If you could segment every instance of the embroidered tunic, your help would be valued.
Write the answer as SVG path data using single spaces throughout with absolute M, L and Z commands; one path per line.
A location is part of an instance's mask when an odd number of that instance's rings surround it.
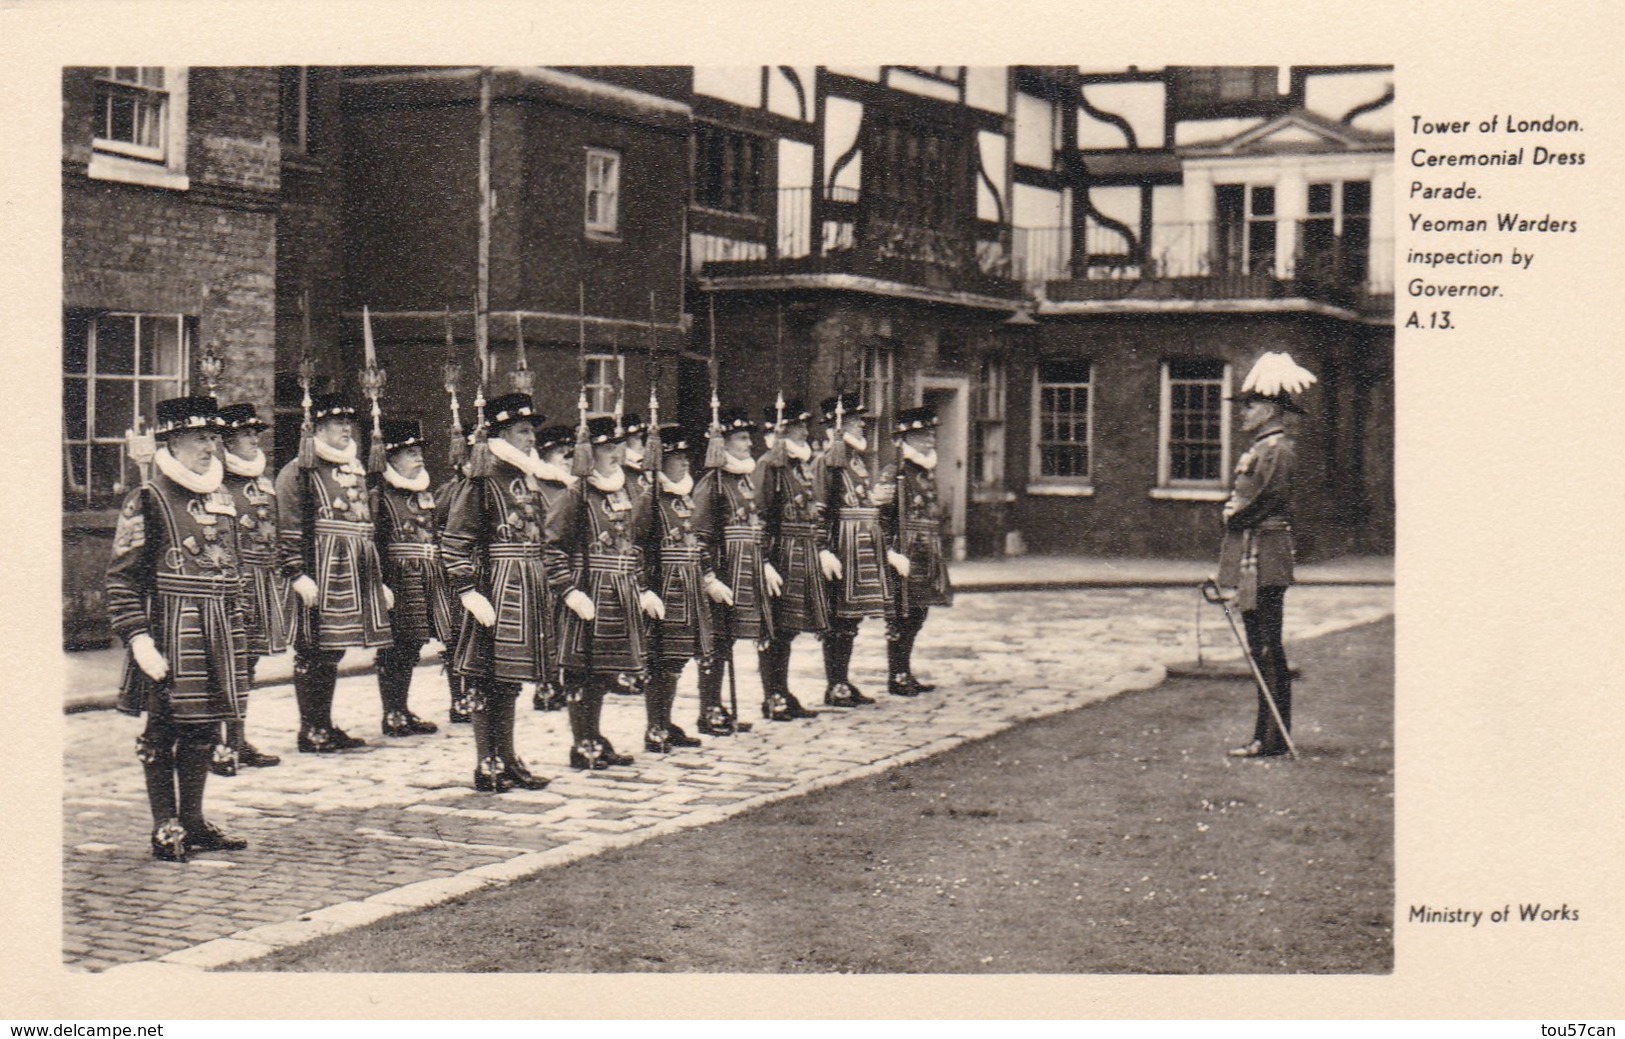
M 438 497 L 432 490 L 413 491 L 389 484 L 386 480 L 376 492 L 376 522 L 377 540 L 384 567 L 385 581 L 396 597 L 391 615 L 394 628 L 421 640 L 437 639 L 448 643 L 455 637 L 451 592 L 442 563 L 436 520 Z
M 356 462 L 334 463 L 318 458 L 313 469 L 301 470 L 297 459 L 286 464 L 276 479 L 281 571 L 290 581 L 308 574 L 318 587 L 318 600 L 314 611 L 296 600 L 291 637 L 296 645 L 325 650 L 389 645 L 393 639 L 382 593 L 383 579 L 363 466 Z
M 660 490 L 655 495 L 658 506 L 646 556 L 648 585 L 664 600 L 665 618 L 650 625 L 651 659 L 675 665 L 706 656 L 712 650 L 713 634 L 711 602 L 702 589 L 705 576 L 714 569 L 708 501 L 691 493 L 680 495 Z
M 876 486 L 861 454 L 849 452 L 846 465 L 838 468 L 828 465 L 828 453 L 819 457 L 815 470 L 816 483 L 825 493 L 825 525 L 829 542 L 842 565 L 843 579 L 830 583 L 830 606 L 833 617 L 856 618 L 883 615 L 891 592 L 890 575 L 883 556 L 884 540 Z
M 126 497 L 117 525 L 105 588 L 112 630 L 127 644 L 137 635 L 148 633 L 169 664 L 169 676 L 156 684 L 127 656 L 117 708 L 127 714 L 160 710 L 163 699 L 176 722 L 195 723 L 242 719 L 248 693 L 247 644 L 239 602 L 241 578 L 232 523 L 237 517 L 231 494 L 223 488 L 207 493 L 195 493 L 158 472 Z
M 235 524 L 239 563 L 242 580 L 241 605 L 247 637 L 248 652 L 256 657 L 282 653 L 288 646 L 288 634 L 292 621 L 292 603 L 289 582 L 278 569 L 277 503 L 273 481 L 265 475 L 252 477 L 235 475 L 227 471 L 222 486 L 231 493 L 237 513 Z
M 758 512 L 754 473 L 731 473 L 722 468 L 705 473 L 694 493 L 713 512 L 710 518 L 711 534 L 717 547 L 716 556 L 717 576 L 733 591 L 734 605 L 729 610 L 729 630 L 719 633 L 724 638 L 760 640 L 773 636 L 771 605 L 763 567 L 765 534 Z
M 647 633 L 638 598 L 644 589 L 643 552 L 653 515 L 650 490 L 628 482 L 617 491 L 605 492 L 583 478 L 558 499 L 546 522 L 545 545 L 549 583 L 559 601 L 560 660 L 564 670 L 598 675 L 640 672 L 646 665 Z M 596 619 L 587 623 L 561 602 L 571 589 L 580 590 L 592 600 Z
M 786 454 L 782 465 L 767 465 L 760 471 L 760 510 L 765 530 L 767 558 L 779 572 L 785 585 L 774 602 L 773 625 L 778 633 L 819 632 L 829 627 L 829 604 L 817 552 L 828 547 L 828 530 L 824 524 L 823 507 L 814 459 L 800 461 Z
M 898 480 L 896 464 L 888 465 L 882 473 L 881 482 L 890 492 L 882 516 L 891 548 L 910 559 L 909 576 L 905 581 L 892 575 L 902 597 L 900 605 L 904 610 L 951 605 L 953 597 L 942 533 L 943 509 L 934 472 L 909 460 L 902 462 L 902 480 Z
M 491 475 L 464 480 L 450 508 L 441 548 L 452 592 L 478 591 L 492 603 L 497 623 L 487 628 L 465 611 L 457 641 L 453 669 L 461 675 L 510 682 L 542 681 L 548 673 L 550 627 L 548 620 L 547 575 L 542 553 L 544 506 L 537 482 L 511 464 L 494 458 Z
M 1224 508 L 1226 531 L 1221 549 L 1219 581 L 1223 586 L 1238 588 L 1238 603 L 1243 610 L 1251 609 L 1259 587 L 1290 586 L 1294 581 L 1294 546 L 1291 517 L 1295 455 L 1294 444 L 1284 431 L 1278 428 L 1262 431 L 1236 464 L 1232 493 Z

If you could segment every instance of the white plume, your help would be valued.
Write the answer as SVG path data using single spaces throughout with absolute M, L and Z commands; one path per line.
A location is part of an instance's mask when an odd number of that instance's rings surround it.
M 1256 362 L 1245 378 L 1242 389 L 1243 393 L 1255 393 L 1265 396 L 1275 396 L 1281 394 L 1299 394 L 1318 381 L 1316 376 L 1296 363 L 1287 352 L 1266 352 Z

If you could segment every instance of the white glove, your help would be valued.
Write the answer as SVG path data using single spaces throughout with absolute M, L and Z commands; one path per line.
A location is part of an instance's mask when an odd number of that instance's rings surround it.
M 460 596 L 460 600 L 466 611 L 481 625 L 487 627 L 494 627 L 496 616 L 493 604 L 481 593 L 473 589 L 463 592 Z
M 566 606 L 580 618 L 584 621 L 592 622 L 596 616 L 596 612 L 592 599 L 579 589 L 572 589 L 565 597 L 564 601 Z
M 395 603 L 395 597 L 393 591 L 386 585 L 380 585 L 386 609 L 388 611 L 392 610 Z
M 763 562 L 763 574 L 769 595 L 775 597 L 781 594 L 784 584 L 782 577 L 770 563 Z
M 665 615 L 665 609 L 663 601 L 654 591 L 646 590 L 639 594 L 640 606 L 646 615 L 657 620 L 663 620 Z
M 713 576 L 708 576 L 703 583 L 703 589 L 713 601 L 726 606 L 732 606 L 736 603 L 731 589 L 724 583 Z
M 294 580 L 292 586 L 306 607 L 313 608 L 317 605 L 319 594 L 317 586 L 313 579 L 307 575 L 301 575 Z
M 129 647 L 137 665 L 148 677 L 155 681 L 161 681 L 169 674 L 169 666 L 167 660 L 157 648 L 151 634 L 144 633 L 134 636 L 129 643 Z
M 829 580 L 838 580 L 842 578 L 843 570 L 840 560 L 833 552 L 827 549 L 821 549 L 818 554 L 819 563 L 824 577 Z
M 886 554 L 887 561 L 896 572 L 903 578 L 909 577 L 911 566 L 907 556 L 893 550 L 888 550 Z

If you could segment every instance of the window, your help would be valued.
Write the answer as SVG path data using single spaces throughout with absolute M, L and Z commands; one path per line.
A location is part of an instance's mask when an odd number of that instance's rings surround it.
M 91 159 L 88 173 L 90 177 L 185 190 L 186 69 L 159 67 L 102 67 L 94 70 L 95 84 Z
M 1091 476 L 1092 416 L 1092 365 L 1084 359 L 1052 360 L 1039 364 L 1035 371 L 1033 455 L 1033 471 L 1037 480 L 1087 486 Z
M 284 67 L 280 72 L 279 133 L 283 156 L 303 156 L 314 152 L 315 127 L 314 94 L 313 90 L 315 74 L 311 67 Z
M 1280 73 L 1275 66 L 1208 66 L 1204 67 L 1171 67 L 1170 103 L 1180 119 L 1240 107 L 1245 109 L 1280 101 Z
M 980 359 L 974 386 L 971 473 L 972 484 L 978 488 L 998 489 L 1003 487 L 1005 395 L 1006 363 L 1001 356 L 987 355 Z
M 64 421 L 65 489 L 69 498 L 83 505 L 107 504 L 140 481 L 139 471 L 126 454 L 126 431 L 150 432 L 155 421 L 157 401 L 185 394 L 191 342 L 196 332 L 196 319 L 182 315 L 70 312 L 65 323 L 63 411 Z
M 1360 285 L 1367 273 L 1370 245 L 1370 210 L 1371 194 L 1369 181 L 1311 183 L 1308 188 L 1307 217 L 1302 224 L 1297 271 L 1299 278 L 1317 279 L 1343 285 Z
M 894 350 L 889 343 L 873 343 L 864 350 L 860 360 L 859 389 L 862 403 L 866 405 L 869 414 L 884 424 L 891 416 L 889 412 L 894 372 Z
M 1158 497 L 1195 497 L 1202 500 L 1222 493 L 1228 481 L 1230 411 L 1228 402 L 1229 366 L 1220 360 L 1169 360 L 1161 366 L 1160 445 L 1158 483 L 1161 494 L 1153 493 Z
M 603 149 L 592 148 L 587 150 L 586 161 L 585 227 L 589 234 L 611 236 L 618 234 L 618 202 L 620 171 L 620 155 L 616 152 Z
M 696 126 L 694 140 L 694 202 L 702 207 L 749 215 L 762 215 L 767 208 L 764 188 L 766 151 L 760 138 L 722 128 L 701 124 Z
M 1217 274 L 1242 274 L 1267 277 L 1274 275 L 1276 267 L 1275 187 L 1268 185 L 1232 185 L 1217 185 L 1215 189 L 1216 233 L 1214 265 Z
M 585 357 L 586 367 L 585 383 L 589 414 L 596 416 L 607 415 L 613 413 L 618 388 L 624 384 L 624 358 L 613 354 L 590 354 Z

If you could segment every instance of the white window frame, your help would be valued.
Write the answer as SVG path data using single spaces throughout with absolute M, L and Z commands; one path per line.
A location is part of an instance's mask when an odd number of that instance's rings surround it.
M 1163 360 L 1158 368 L 1160 373 L 1157 486 L 1151 489 L 1150 496 L 1157 500 L 1224 501 L 1228 495 L 1232 445 L 1232 409 L 1230 400 L 1233 375 L 1232 365 L 1225 361 L 1219 380 L 1219 405 L 1220 453 L 1217 480 L 1172 479 L 1171 451 L 1173 379 L 1171 369 L 1177 360 Z
M 85 320 L 85 373 L 63 373 L 64 387 L 71 381 L 85 382 L 85 437 L 71 439 L 63 429 L 64 477 L 67 492 L 79 497 L 86 506 L 94 505 L 98 499 L 122 494 L 138 480 L 135 464 L 124 452 L 127 430 L 101 430 L 96 427 L 98 396 L 108 392 L 130 392 L 133 396 L 131 412 L 141 423 L 140 433 L 151 433 L 157 416 L 141 409 L 141 392 L 143 383 L 176 383 L 179 397 L 189 393 L 194 317 L 183 314 L 126 312 L 104 312 Z M 133 373 L 105 374 L 98 372 L 97 345 L 99 329 L 110 319 L 130 319 L 134 325 L 131 360 Z M 177 372 L 142 374 L 142 327 L 145 323 L 174 321 L 178 347 Z M 120 475 L 113 488 L 95 488 L 91 451 L 95 446 L 118 446 L 120 461 Z M 73 482 L 71 456 L 75 452 L 83 453 L 85 480 L 82 484 Z
M 164 86 L 145 87 L 114 78 L 112 67 L 97 71 L 95 78 L 92 150 L 86 174 L 92 178 L 176 190 L 188 190 L 189 184 L 186 167 L 188 92 L 188 69 L 184 67 L 140 67 L 161 70 Z M 103 104 L 104 84 L 119 84 L 114 89 L 143 90 L 153 95 L 162 108 L 157 120 L 159 143 L 154 147 L 100 136 L 105 119 Z
M 869 415 L 879 421 L 888 422 L 894 418 L 889 412 L 892 396 L 891 392 L 896 373 L 896 349 L 891 342 L 871 342 L 860 355 L 859 392 L 861 401 L 866 407 Z
M 589 417 L 599 417 L 613 414 L 617 388 L 624 385 L 625 369 L 625 357 L 614 354 L 586 354 L 585 359 L 586 368 L 584 384 L 587 396 Z
M 311 68 L 307 66 L 293 67 L 297 109 L 295 124 L 292 128 L 279 125 L 281 149 L 284 156 L 302 157 L 309 155 L 309 139 L 311 88 Z M 281 114 L 281 83 L 279 78 L 279 122 Z
M 1255 228 L 1269 224 L 1273 237 L 1269 269 L 1265 276 L 1276 276 L 1280 273 L 1284 252 L 1290 251 L 1290 243 L 1284 235 L 1288 232 L 1287 221 L 1282 212 L 1282 197 L 1281 184 L 1276 181 L 1229 181 L 1214 184 L 1214 230 L 1225 227 L 1217 206 L 1218 193 L 1222 188 L 1241 188 L 1242 202 L 1239 251 L 1240 271 L 1228 272 L 1253 275 L 1255 246 Z M 1268 188 L 1272 193 L 1272 213 L 1265 215 L 1257 214 L 1254 209 L 1255 191 Z
M 589 147 L 586 151 L 584 166 L 584 195 L 585 229 L 589 236 L 604 238 L 616 238 L 619 234 L 619 198 L 621 163 L 621 153 L 612 149 Z
M 1088 378 L 1086 383 L 1047 381 L 1042 378 L 1045 361 L 1034 364 L 1032 375 L 1032 397 L 1030 429 L 1030 472 L 1027 490 L 1028 495 L 1092 496 L 1094 492 L 1092 476 L 1095 459 L 1094 440 L 1096 381 L 1096 365 L 1087 361 Z M 1043 392 L 1046 387 L 1085 389 L 1085 435 L 1083 443 L 1087 454 L 1087 470 L 1082 476 L 1054 476 L 1044 474 L 1041 434 L 1043 413 Z M 1056 357 L 1056 361 L 1071 360 Z
M 973 434 L 974 466 L 980 469 L 980 479 L 971 483 L 974 498 L 978 501 L 1005 500 L 1007 496 L 1004 491 L 1008 361 L 1003 355 L 989 354 L 979 358 L 974 382 L 973 411 Z

